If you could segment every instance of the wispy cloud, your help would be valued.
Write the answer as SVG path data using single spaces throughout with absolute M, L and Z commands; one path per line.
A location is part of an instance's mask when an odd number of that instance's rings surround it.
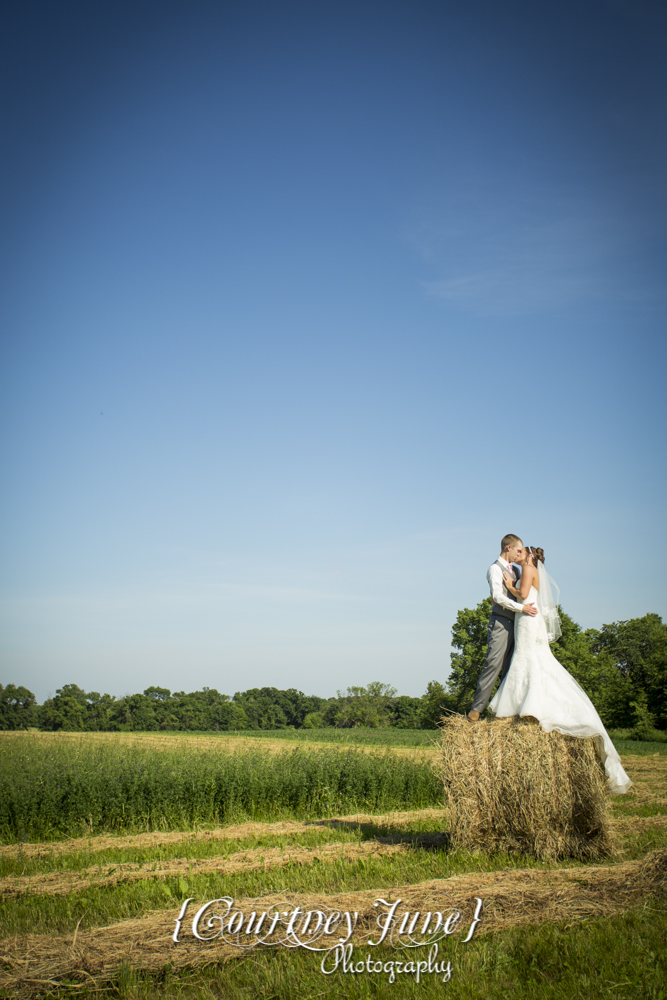
M 590 236 L 578 221 L 570 219 L 549 226 L 513 228 L 500 234 L 492 232 L 481 236 L 473 252 L 469 249 L 463 256 L 476 258 L 477 267 L 464 268 L 450 266 L 442 278 L 421 283 L 428 293 L 483 315 L 510 315 L 531 313 L 593 295 L 600 295 L 606 282 L 600 272 L 601 258 L 607 255 L 601 245 L 591 246 Z
M 586 300 L 610 299 L 640 302 L 654 301 L 659 294 L 648 273 L 638 276 L 636 269 L 626 266 L 630 247 L 636 256 L 643 220 L 617 214 L 612 218 L 599 206 L 550 200 L 545 198 L 545 205 L 537 206 L 533 202 L 509 206 L 501 213 L 490 213 L 486 220 L 478 210 L 453 228 L 422 227 L 414 241 L 424 258 L 440 276 L 420 282 L 428 294 L 478 315 L 517 315 L 534 313 Z

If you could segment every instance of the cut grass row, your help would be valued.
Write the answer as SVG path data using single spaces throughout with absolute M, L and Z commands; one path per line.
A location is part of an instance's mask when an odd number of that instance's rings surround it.
M 158 831 L 146 834 L 91 837 L 76 840 L 7 845 L 0 847 L 0 877 L 59 871 L 75 871 L 98 864 L 137 864 L 183 858 L 202 859 L 225 855 L 238 850 L 304 844 L 311 847 L 330 842 L 354 842 L 379 838 L 404 838 L 407 830 L 412 837 L 444 830 L 446 822 L 444 809 L 427 809 L 380 815 L 353 814 L 324 820 L 282 820 L 271 823 L 252 822 L 207 830 L 162 833 Z

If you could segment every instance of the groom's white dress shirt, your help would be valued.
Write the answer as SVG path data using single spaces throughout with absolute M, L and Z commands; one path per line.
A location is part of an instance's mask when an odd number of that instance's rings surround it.
M 514 612 L 522 612 L 523 605 L 514 600 L 509 596 L 504 584 L 503 577 L 504 570 L 514 576 L 509 564 L 500 556 L 497 561 L 489 567 L 487 574 L 487 580 L 489 584 L 492 597 L 495 603 Z

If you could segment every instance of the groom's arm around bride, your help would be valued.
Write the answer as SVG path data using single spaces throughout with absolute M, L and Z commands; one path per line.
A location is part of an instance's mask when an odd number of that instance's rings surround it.
M 497 678 L 503 678 L 509 669 L 514 647 L 514 620 L 516 612 L 534 616 L 538 612 L 533 604 L 521 604 L 511 598 L 503 578 L 503 573 L 508 573 L 513 580 L 516 578 L 511 563 L 516 560 L 523 546 L 522 540 L 517 535 L 509 534 L 502 538 L 500 555 L 487 571 L 487 580 L 494 603 L 489 621 L 487 637 L 488 646 L 486 660 L 480 676 L 470 712 L 467 717 L 469 721 L 476 722 L 487 705 Z

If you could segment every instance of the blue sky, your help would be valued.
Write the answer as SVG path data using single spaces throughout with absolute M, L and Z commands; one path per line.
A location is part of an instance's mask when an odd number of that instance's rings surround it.
M 450 630 L 458 610 L 486 597 L 485 571 L 508 530 L 543 548 L 566 610 L 584 627 L 665 610 L 665 130 L 667 17 L 661 4 L 638 0 L 587 0 L 550 6 L 528 2 L 190 2 L 26 3 L 2 5 L 3 224 L 0 239 L 2 353 L 2 665 L 0 681 L 26 684 L 41 699 L 67 682 L 118 695 L 156 684 L 184 691 L 209 686 L 228 693 L 266 684 L 328 696 L 349 685 L 381 680 L 412 696 L 448 674 Z

